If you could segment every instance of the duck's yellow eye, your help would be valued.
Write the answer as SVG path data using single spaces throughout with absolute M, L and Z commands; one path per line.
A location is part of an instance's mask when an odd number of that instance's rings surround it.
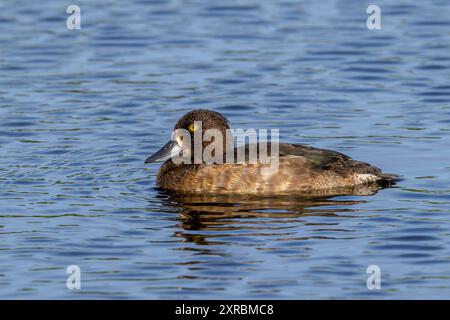
M 194 125 L 196 124 L 191 124 L 188 126 L 188 130 L 191 132 L 195 132 L 197 130 L 197 126 Z

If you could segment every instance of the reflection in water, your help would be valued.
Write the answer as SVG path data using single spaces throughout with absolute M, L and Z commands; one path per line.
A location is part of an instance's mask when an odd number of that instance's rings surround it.
M 218 244 L 224 243 L 211 240 L 215 238 L 235 237 L 237 231 L 245 231 L 247 236 L 256 236 L 260 235 L 269 236 L 280 235 L 288 230 L 293 222 L 303 223 L 302 217 L 315 216 L 351 217 L 347 212 L 352 212 L 356 210 L 349 209 L 348 206 L 367 202 L 363 200 L 340 200 L 327 196 L 295 196 L 263 197 L 235 195 L 182 195 L 170 194 L 169 199 L 171 204 L 175 203 L 182 210 L 179 214 L 180 223 L 178 227 L 182 230 L 176 230 L 176 236 L 201 245 Z M 339 195 L 373 195 L 382 187 L 374 184 L 346 190 L 340 190 Z M 320 225 L 327 225 L 326 221 Z

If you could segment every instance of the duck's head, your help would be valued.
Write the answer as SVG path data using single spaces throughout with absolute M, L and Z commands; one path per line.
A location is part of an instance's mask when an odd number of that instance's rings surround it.
M 214 141 L 215 137 L 208 137 L 208 133 L 205 136 L 205 132 L 212 132 L 220 133 L 223 138 L 223 153 L 226 149 L 226 142 L 227 138 L 230 133 L 230 132 L 226 130 L 230 129 L 228 120 L 221 114 L 217 112 L 205 109 L 197 109 L 189 112 L 179 119 L 174 128 L 171 140 L 167 143 L 158 151 L 146 159 L 144 163 L 150 163 L 167 160 L 174 156 L 179 155 L 183 150 L 183 157 L 188 158 L 194 158 L 194 141 L 201 141 L 200 151 L 202 151 L 210 144 Z M 203 138 L 209 139 L 209 141 L 203 141 Z

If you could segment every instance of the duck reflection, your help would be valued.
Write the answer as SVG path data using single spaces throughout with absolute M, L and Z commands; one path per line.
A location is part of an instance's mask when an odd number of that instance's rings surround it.
M 180 209 L 178 230 L 176 231 L 175 236 L 184 238 L 187 242 L 191 242 L 201 245 L 216 245 L 226 243 L 221 241 L 228 237 L 270 236 L 277 236 L 289 237 L 290 228 L 298 227 L 298 223 L 305 223 L 308 216 L 315 216 L 349 218 L 355 217 L 353 213 L 358 211 L 349 207 L 367 202 L 365 199 L 349 200 L 340 199 L 337 195 L 343 196 L 358 195 L 373 195 L 383 187 L 376 185 L 367 185 L 356 189 L 335 191 L 331 194 L 315 195 L 268 197 L 216 195 L 197 195 L 193 196 L 173 194 L 168 194 L 161 190 L 161 194 L 166 195 L 167 203 Z M 325 221 L 316 225 L 331 225 Z M 298 233 L 290 236 L 298 237 Z

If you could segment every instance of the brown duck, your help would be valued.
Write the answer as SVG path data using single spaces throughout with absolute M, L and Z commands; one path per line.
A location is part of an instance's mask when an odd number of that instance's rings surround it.
M 268 164 L 244 162 L 240 163 L 199 163 L 195 164 L 181 163 L 172 160 L 174 156 L 185 150 L 193 148 L 195 126 L 194 121 L 202 121 L 202 133 L 209 129 L 218 129 L 226 138 L 226 131 L 231 128 L 226 118 L 220 113 L 203 109 L 199 109 L 188 112 L 177 122 L 174 129 L 184 129 L 192 135 L 191 144 L 187 147 L 177 135 L 173 135 L 172 140 L 150 157 L 146 159 L 145 163 L 150 163 L 158 161 L 165 161 L 157 175 L 157 185 L 163 189 L 179 194 L 206 195 L 259 195 L 263 196 L 274 195 L 318 195 L 351 194 L 364 187 L 377 185 L 382 186 L 390 185 L 397 179 L 396 175 L 383 173 L 380 169 L 367 163 L 354 160 L 344 154 L 330 150 L 314 148 L 310 146 L 298 144 L 279 143 L 278 152 L 278 170 L 272 174 L 264 173 L 263 169 Z M 210 142 L 202 142 L 203 149 L 207 147 Z M 193 157 L 190 152 L 185 152 L 189 157 Z M 244 149 L 249 150 L 249 145 L 245 145 Z M 233 147 L 236 154 L 238 148 Z

